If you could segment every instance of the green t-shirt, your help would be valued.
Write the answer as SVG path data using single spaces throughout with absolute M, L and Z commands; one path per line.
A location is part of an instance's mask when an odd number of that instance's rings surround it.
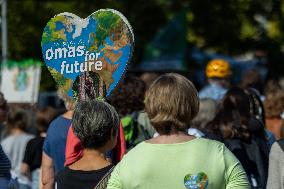
M 250 187 L 245 173 L 240 163 L 230 151 L 223 144 L 216 141 L 200 138 L 195 139 L 184 143 L 170 144 L 152 144 L 145 142 L 141 143 L 125 155 L 121 162 L 116 167 L 113 172 L 109 181 L 107 189 L 187 189 L 249 189 Z

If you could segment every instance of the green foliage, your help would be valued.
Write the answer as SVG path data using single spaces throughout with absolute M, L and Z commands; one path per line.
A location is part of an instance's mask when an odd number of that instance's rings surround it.
M 139 63 L 143 55 L 145 46 L 152 40 L 161 27 L 167 24 L 170 19 L 184 8 L 188 8 L 187 18 L 188 22 L 187 27 L 188 27 L 187 40 L 191 46 L 195 45 L 201 48 L 215 50 L 213 51 L 229 54 L 237 54 L 246 52 L 255 49 L 262 49 L 268 51 L 270 57 L 276 63 L 272 65 L 277 70 L 283 70 L 280 63 L 279 55 L 284 46 L 284 27 L 284 1 L 274 0 L 268 0 L 264 1 L 258 0 L 228 0 L 224 1 L 212 0 L 122 0 L 64 0 L 59 1 L 47 0 L 43 1 L 29 0 L 22 1 L 18 0 L 8 1 L 8 50 L 10 59 L 19 60 L 30 58 L 37 59 L 42 61 L 41 44 L 41 37 L 45 38 L 49 36 L 42 36 L 43 30 L 50 19 L 57 14 L 64 12 L 71 12 L 83 18 L 102 8 L 112 8 L 120 11 L 126 16 L 133 28 L 135 35 L 135 52 L 133 64 Z M 50 90 L 54 84 L 49 73 L 44 69 L 42 75 L 41 86 L 41 90 Z
M 8 69 L 15 67 L 24 68 L 22 69 L 27 68 L 33 66 L 42 66 L 42 62 L 31 59 L 27 59 L 25 60 L 20 61 L 8 60 L 5 65 L 5 67 L 6 65 Z

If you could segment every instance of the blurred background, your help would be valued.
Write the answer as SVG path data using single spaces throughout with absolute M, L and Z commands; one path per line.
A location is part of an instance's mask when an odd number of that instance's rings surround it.
M 36 0 L 1 0 L 2 10 L 2 34 L 7 28 L 7 54 L 2 52 L 2 58 L 8 62 L 2 61 L 2 70 L 4 64 L 21 68 L 34 64 L 41 65 L 40 70 L 31 72 L 34 76 L 40 78 L 38 82 L 33 80 L 32 85 L 37 85 L 39 89 L 39 99 L 37 99 L 37 92 L 33 93 L 35 97 L 29 101 L 45 105 L 60 106 L 61 102 L 55 99 L 56 84 L 43 63 L 40 43 L 43 29 L 48 21 L 57 14 L 64 12 L 71 12 L 83 18 L 102 8 L 112 8 L 121 12 L 126 16 L 133 28 L 135 36 L 135 47 L 133 61 L 129 64 L 128 73 L 132 73 L 138 76 L 145 72 L 163 73 L 168 72 L 179 72 L 193 80 L 199 90 L 206 83 L 204 69 L 208 61 L 215 58 L 222 58 L 228 61 L 233 69 L 232 83 L 238 83 L 244 72 L 252 67 L 258 69 L 264 80 L 271 78 L 281 78 L 284 73 L 283 55 L 284 49 L 284 1 L 278 0 L 228 0 L 224 1 L 210 0 L 127 0 L 70 0 L 66 1 Z M 5 76 L 2 71 L 2 82 L 7 84 L 9 80 L 14 80 L 24 81 L 25 76 L 22 72 L 21 77 Z M 5 44 L 5 35 L 2 35 L 2 49 Z M 6 24 L 3 29 L 5 21 L 5 10 L 6 14 Z

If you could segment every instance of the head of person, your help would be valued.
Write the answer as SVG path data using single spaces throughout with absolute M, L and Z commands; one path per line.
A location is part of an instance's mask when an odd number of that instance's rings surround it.
M 205 72 L 206 72 L 206 76 L 208 79 L 209 83 L 213 82 L 217 82 L 221 85 L 225 87 L 228 87 L 229 83 L 229 79 L 232 73 L 231 70 L 230 65 L 226 60 L 220 59 L 213 59 L 207 64 Z
M 157 73 L 151 72 L 147 72 L 143 73 L 140 77 L 142 81 L 143 80 L 146 85 L 146 88 L 150 88 L 149 87 L 152 83 L 154 81 L 158 78 L 159 75 Z
M 67 111 L 73 111 L 75 107 L 76 104 L 73 98 L 69 96 L 68 96 L 67 92 L 63 89 L 59 88 L 61 89 L 58 89 L 57 94 L 60 99 L 63 100 L 65 107 Z
M 144 109 L 144 99 L 146 87 L 145 83 L 139 78 L 134 76 L 126 76 L 121 82 L 117 88 L 112 92 L 112 94 L 109 99 L 111 104 L 115 107 L 120 116 L 124 116 L 128 114 L 131 114 L 136 111 L 140 111 Z
M 264 102 L 265 114 L 266 118 L 274 118 L 281 119 L 281 115 L 284 111 L 284 92 L 283 90 L 279 90 L 277 91 L 272 93 L 268 93 Z
M 8 108 L 9 110 L 6 99 L 4 98 L 4 94 L 0 92 L 0 123 L 2 123 L 6 121 L 7 118 Z
M 214 133 L 214 131 L 219 130 L 223 138 L 231 138 L 248 139 L 250 136 L 249 128 L 250 110 L 250 103 L 249 98 L 246 94 L 244 90 L 238 87 L 230 88 L 221 102 L 216 116 L 211 123 L 209 123 L 208 129 L 211 129 Z
M 190 123 L 197 114 L 199 109 L 199 100 L 197 91 L 193 84 L 186 78 L 178 74 L 170 73 L 161 76 L 156 79 L 150 86 L 146 93 L 145 100 L 145 110 L 149 117 L 151 123 L 160 135 L 167 135 L 174 134 L 180 132 L 187 132 L 187 130 L 190 126 Z
M 284 77 L 280 77 L 279 82 L 280 88 L 283 89 L 284 89 Z
M 9 111 L 8 116 L 7 123 L 9 132 L 15 129 L 21 130 L 22 131 L 26 131 L 28 122 L 27 117 L 27 115 L 24 110 L 20 109 L 13 109 Z
M 112 106 L 105 102 L 101 100 L 100 101 L 96 100 L 84 100 L 86 101 L 81 101 L 76 105 L 73 116 L 72 121 L 72 125 L 75 135 L 79 138 L 84 149 L 93 150 L 100 150 L 101 152 L 105 152 L 111 149 L 115 146 L 119 127 L 119 117 L 116 111 Z
M 215 117 L 217 110 L 218 106 L 216 101 L 212 99 L 208 98 L 203 98 L 205 99 L 201 99 L 200 102 L 199 111 L 197 115 L 193 120 L 192 123 L 192 127 L 196 128 L 202 131 L 206 130 L 206 125 L 215 118 Z
M 270 79 L 266 82 L 264 90 L 265 96 L 269 96 L 267 95 L 272 94 L 278 92 L 280 90 L 282 90 L 282 88 L 277 78 L 273 78 L 271 79 Z
M 258 90 L 261 94 L 263 91 L 263 84 L 261 76 L 258 70 L 256 69 L 248 69 L 243 75 L 241 79 L 241 87 L 246 88 L 252 88 Z
M 50 107 L 46 107 L 42 108 L 39 108 L 36 113 L 36 126 L 39 133 L 46 133 L 50 123 L 55 117 L 56 116 L 56 112 L 54 108 Z
M 263 104 L 261 100 L 259 92 L 256 89 L 252 88 L 247 88 L 243 90 L 245 91 L 245 92 L 249 98 L 249 102 L 250 112 L 251 118 L 250 116 L 248 127 L 249 131 L 255 136 L 264 140 L 268 140 L 267 139 L 265 131 L 265 113 Z
M 260 97 L 259 91 L 253 88 L 247 88 L 246 87 L 245 92 L 248 96 L 250 101 L 250 112 L 252 116 L 259 120 L 263 123 L 265 123 L 265 113 L 263 103 Z

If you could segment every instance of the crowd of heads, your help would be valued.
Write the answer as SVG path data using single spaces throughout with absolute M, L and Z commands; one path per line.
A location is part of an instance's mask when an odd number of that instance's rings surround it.
M 65 90 L 59 89 L 58 95 L 64 102 L 67 111 L 72 111 L 72 126 L 74 133 L 80 141 L 84 149 L 95 150 L 105 153 L 113 148 L 116 144 L 120 126 L 120 121 L 124 117 L 131 115 L 135 112 L 142 113 L 146 112 L 147 118 L 158 135 L 170 135 L 180 133 L 187 133 L 189 128 L 193 128 L 201 132 L 208 138 L 224 141 L 235 139 L 247 142 L 251 141 L 255 139 L 269 143 L 269 137 L 266 132 L 272 132 L 276 139 L 284 138 L 284 126 L 283 121 L 284 113 L 284 91 L 279 81 L 274 79 L 268 80 L 265 82 L 256 69 L 252 69 L 245 72 L 239 84 L 233 87 L 229 82 L 232 74 L 229 63 L 223 60 L 218 60 L 210 61 L 205 71 L 208 81 L 207 91 L 205 94 L 209 97 L 201 97 L 201 93 L 198 93 L 193 83 L 180 74 L 171 73 L 159 75 L 155 73 L 147 73 L 143 74 L 139 77 L 132 75 L 127 75 L 107 99 L 90 99 L 77 102 L 66 94 Z M 7 135 L 11 135 L 16 130 L 23 132 L 30 132 L 27 112 L 23 109 L 8 106 L 3 94 L 0 94 L 0 123 L 7 121 Z M 34 115 L 34 124 L 38 134 L 46 133 L 51 122 L 59 112 L 50 107 L 45 107 L 37 109 Z M 217 97 L 214 93 L 214 90 L 221 92 Z M 210 98 L 210 90 L 213 90 L 213 98 Z M 139 122 L 136 116 L 134 122 Z M 143 138 L 143 140 L 148 139 L 152 136 Z M 134 134 L 130 132 L 132 136 L 139 136 Z M 134 123 L 134 128 L 138 125 Z M 269 150 L 265 150 L 267 154 Z M 133 132 L 140 132 L 141 130 Z

